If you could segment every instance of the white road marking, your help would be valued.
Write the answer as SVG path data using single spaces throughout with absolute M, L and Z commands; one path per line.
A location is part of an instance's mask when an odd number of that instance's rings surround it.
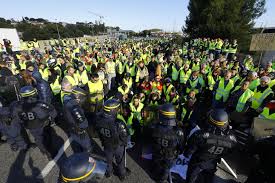
M 37 177 L 38 179 L 42 179 L 45 178 L 56 164 L 56 163 L 62 155 L 70 145 L 72 141 L 72 139 L 70 136 L 59 150 L 57 154 L 54 159 L 50 161 Z
M 221 160 L 230 172 L 237 180 L 237 175 L 227 163 L 222 157 Z

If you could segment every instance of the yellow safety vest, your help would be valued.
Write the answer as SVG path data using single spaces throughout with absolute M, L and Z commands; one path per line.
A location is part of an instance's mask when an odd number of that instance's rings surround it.
M 77 86 L 78 85 L 78 81 L 76 77 L 76 75 L 74 75 L 74 77 L 67 75 L 63 78 L 66 78 L 72 86 Z
M 168 87 L 167 89 L 165 84 L 163 87 L 164 95 L 167 96 L 170 92 L 173 87 L 174 87 L 171 83 Z
M 187 69 L 189 70 L 185 73 L 184 69 L 181 69 L 179 74 L 180 76 L 180 83 L 182 84 L 186 84 L 186 83 L 188 80 L 192 72 L 191 69 Z
M 192 88 L 186 88 L 186 93 L 190 93 L 191 90 L 194 90 L 197 95 L 199 93 L 198 89 L 196 89 L 197 86 L 199 82 L 199 78 L 198 78 L 195 80 L 194 81 L 189 79 L 189 80 L 191 87 Z
M 131 103 L 129 104 L 131 112 L 134 114 L 134 118 L 139 119 L 137 120 L 141 120 L 142 116 L 141 115 L 141 110 L 143 109 L 144 105 L 143 103 L 139 103 L 139 105 L 137 109 L 133 104 L 134 103 Z
M 219 83 L 218 87 L 216 91 L 215 100 L 221 100 L 219 99 L 223 98 L 223 102 L 226 102 L 229 96 L 230 91 L 231 91 L 234 86 L 234 82 L 230 79 L 227 85 L 228 86 L 224 86 L 224 78 L 222 78 L 219 82 Z
M 247 89 L 240 97 L 238 100 L 237 106 L 236 107 L 236 111 L 238 112 L 242 112 L 245 105 L 248 100 L 252 97 L 254 93 L 249 89 Z M 241 87 L 237 87 L 236 90 L 237 90 Z
M 24 69 L 25 71 L 26 67 L 26 63 L 24 62 L 19 62 L 20 68 L 22 71 Z
M 42 77 L 45 81 L 48 81 L 49 73 L 49 72 L 47 68 L 43 69 L 45 70 L 39 69 L 39 71 Z
M 123 95 L 130 93 L 129 92 L 129 88 L 127 86 L 125 90 L 123 90 L 121 86 L 118 88 L 118 92 L 119 92 Z
M 132 84 L 133 84 L 132 78 L 128 78 L 130 79 L 128 80 L 124 78 L 123 79 L 123 83 L 127 85 L 129 87 L 127 88 L 132 88 Z
M 107 65 L 107 71 L 106 69 L 107 74 L 112 74 L 116 73 L 116 71 L 115 62 L 110 62 L 106 63 Z
M 177 81 L 179 74 L 179 72 L 175 66 L 173 64 L 172 69 L 172 79 L 173 81 Z
M 255 89 L 254 94 L 252 98 L 252 108 L 255 109 L 259 108 L 265 98 L 272 93 L 273 93 L 272 89 L 268 87 L 267 90 L 266 88 L 262 94 L 260 91 L 257 91 L 257 88 Z
M 80 71 L 77 70 L 76 75 L 77 78 L 79 82 L 80 82 L 85 85 L 86 84 L 87 84 L 89 79 L 88 78 L 87 72 L 85 69 L 80 75 Z
M 59 80 L 60 76 L 57 76 L 56 81 L 55 79 L 54 83 L 51 83 L 50 86 L 53 93 L 55 95 L 59 94 L 61 90 L 61 86 Z
M 94 104 L 95 102 L 96 104 L 96 100 L 99 102 L 103 101 L 104 93 L 103 88 L 103 84 L 101 80 L 98 80 L 98 81 L 94 83 L 90 81 L 88 81 L 88 85 L 90 96 L 90 102 Z
M 260 118 L 261 117 L 266 119 L 275 120 L 275 113 L 271 114 L 269 113 L 269 109 L 270 108 L 266 107 L 262 110 L 264 111 L 260 114 Z

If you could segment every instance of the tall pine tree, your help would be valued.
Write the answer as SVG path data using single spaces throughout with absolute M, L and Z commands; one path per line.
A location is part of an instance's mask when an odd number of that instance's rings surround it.
M 238 39 L 240 46 L 249 45 L 250 32 L 256 22 L 253 22 L 265 12 L 265 0 L 190 0 L 188 6 L 189 14 L 186 20 L 186 25 L 185 32 L 192 37 L 204 37 L 219 38 Z

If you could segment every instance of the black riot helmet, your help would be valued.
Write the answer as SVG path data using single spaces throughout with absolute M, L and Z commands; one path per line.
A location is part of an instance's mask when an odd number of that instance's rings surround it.
M 78 87 L 74 87 L 76 88 L 73 88 L 72 93 L 73 97 L 77 100 L 77 102 L 81 105 L 85 103 L 87 98 L 87 92 L 84 90 Z
M 170 103 L 166 103 L 168 104 L 164 104 L 160 106 L 159 110 L 159 114 L 160 124 L 170 126 L 176 126 L 176 112 L 175 107 Z
M 55 59 L 49 59 L 47 62 L 47 63 L 50 68 L 54 68 L 56 66 L 57 62 L 57 60 Z
M 25 86 L 21 88 L 20 91 L 20 95 L 24 102 L 31 103 L 35 103 L 37 101 L 38 97 L 36 88 L 35 88 L 31 86 Z
M 108 99 L 108 100 L 104 102 L 104 113 L 107 114 L 111 115 L 115 115 L 119 112 L 120 108 L 120 102 L 118 100 L 114 99 Z
M 214 110 L 210 112 L 209 117 L 209 124 L 213 126 L 215 126 L 219 128 L 224 129 L 228 126 L 228 116 L 227 112 L 222 109 L 214 109 Z
M 77 153 L 72 155 L 67 159 L 65 161 L 61 162 L 60 175 L 60 181 L 63 183 L 88 183 L 99 182 L 104 176 L 106 171 L 107 165 L 103 161 L 95 159 L 89 156 L 90 155 L 86 152 L 82 152 L 84 153 Z

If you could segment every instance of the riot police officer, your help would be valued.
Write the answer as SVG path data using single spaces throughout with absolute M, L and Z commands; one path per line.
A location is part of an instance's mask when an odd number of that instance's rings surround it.
M 72 155 L 67 159 L 65 161 L 61 162 L 60 175 L 60 182 L 63 183 L 71 182 L 76 183 L 90 183 L 99 182 L 99 180 L 103 178 L 106 171 L 106 167 L 107 167 L 106 163 L 100 160 L 96 159 L 93 158 L 89 156 L 89 153 L 85 152 L 81 152 L 83 153 L 77 153 Z
M 114 99 L 110 99 L 105 102 L 103 107 L 104 111 L 97 116 L 96 123 L 96 128 L 102 143 L 104 147 L 104 151 L 107 161 L 107 166 L 106 177 L 110 177 L 113 172 L 113 158 L 115 157 L 116 162 L 118 170 L 118 175 L 120 180 L 123 181 L 125 177 L 129 175 L 130 171 L 125 167 L 125 159 L 126 153 L 127 139 L 129 132 L 127 128 L 125 123 L 117 118 L 117 114 L 121 108 L 119 101 Z
M 72 138 L 80 145 L 79 150 L 79 151 L 83 151 L 90 152 L 91 150 L 91 144 L 89 136 L 87 132 L 88 126 L 88 122 L 85 116 L 84 111 L 82 108 L 85 104 L 87 100 L 87 96 L 86 91 L 82 89 L 77 87 L 72 90 L 72 93 L 64 98 L 64 115 L 69 127 L 69 132 Z
M 233 149 L 237 142 L 235 136 L 231 132 L 228 123 L 228 114 L 224 110 L 220 109 L 216 109 L 211 111 L 209 115 L 208 123 L 208 127 L 197 131 L 188 139 L 187 146 L 185 153 L 185 157 L 189 157 L 192 155 L 188 166 L 187 175 L 187 183 L 203 182 L 199 179 L 204 175 L 208 177 L 205 180 L 210 182 L 216 170 L 217 162 L 219 162 L 221 157 L 222 157 L 228 153 Z
M 38 97 L 37 90 L 31 86 L 25 86 L 20 89 L 20 95 L 22 99 L 22 100 L 15 102 L 11 104 L 11 108 L 13 120 L 15 120 L 15 122 L 19 122 L 23 124 L 22 125 L 26 130 L 30 141 L 35 143 L 43 154 L 45 154 L 48 158 L 52 158 L 51 157 L 50 153 L 46 150 L 46 148 L 43 144 L 43 133 L 44 127 L 45 127 L 55 118 L 57 114 L 54 107 L 51 105 L 44 102 L 38 100 Z
M 159 122 L 153 129 L 152 133 L 152 137 L 153 145 L 152 143 L 153 151 L 153 156 L 154 168 L 156 168 L 156 176 L 159 182 L 164 183 L 162 182 L 167 182 L 168 177 L 170 169 L 174 163 L 180 153 L 183 152 L 184 142 L 184 134 L 182 130 L 177 126 L 176 119 L 176 112 L 175 108 L 173 104 L 167 103 L 160 106 L 159 111 Z
M 6 140 L 4 140 L 0 139 L 0 144 L 6 142 L 10 145 L 11 149 L 11 150 L 16 151 L 19 149 L 26 149 L 27 147 L 27 146 L 23 138 L 20 133 L 21 132 L 21 128 L 20 124 L 15 121 L 12 120 L 11 112 L 9 107 L 0 107 L 0 133 L 2 133 L 6 138 Z

